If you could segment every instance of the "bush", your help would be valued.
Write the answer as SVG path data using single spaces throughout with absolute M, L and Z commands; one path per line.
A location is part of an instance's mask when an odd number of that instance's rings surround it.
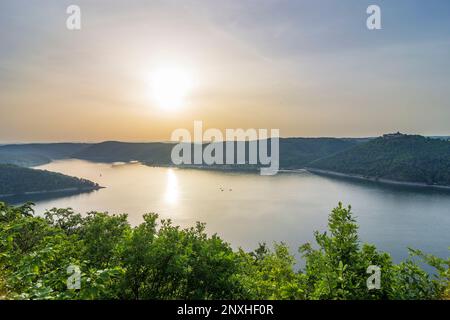
M 51 209 L 41 217 L 34 215 L 32 204 L 15 207 L 0 203 L 0 298 L 5 299 L 436 299 L 449 297 L 449 260 L 445 260 L 411 249 L 412 256 L 419 257 L 437 270 L 437 274 L 432 276 L 423 271 L 411 258 L 395 266 L 387 253 L 378 252 L 374 246 L 360 243 L 357 232 L 358 227 L 352 215 L 350 207 L 346 208 L 341 204 L 330 213 L 328 233 L 315 233 L 316 245 L 306 244 L 299 247 L 306 264 L 302 270 L 296 270 L 294 258 L 283 243 L 275 244 L 272 251 L 263 243 L 254 252 L 235 251 L 225 242 L 216 235 L 208 236 L 204 224 L 199 223 L 193 228 L 182 229 L 172 224 L 170 220 L 162 220 L 158 225 L 158 216 L 152 213 L 144 215 L 144 222 L 134 228 L 128 224 L 126 215 L 111 215 L 99 212 L 92 212 L 83 217 L 69 209 Z M 369 276 L 367 269 L 371 264 L 381 268 L 381 289 L 369 290 L 366 283 Z M 81 283 L 80 289 L 68 289 L 67 283 L 72 271 L 68 270 L 68 266 L 79 266 Z

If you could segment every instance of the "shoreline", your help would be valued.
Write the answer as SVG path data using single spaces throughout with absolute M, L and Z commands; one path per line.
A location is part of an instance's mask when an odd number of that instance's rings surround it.
M 304 169 L 309 172 L 315 174 L 319 174 L 337 177 L 355 179 L 355 180 L 375 182 L 385 184 L 401 186 L 421 188 L 435 189 L 446 190 L 450 190 L 450 186 L 442 185 L 430 185 L 425 183 L 415 182 L 401 181 L 381 178 L 369 177 L 364 176 L 355 174 L 347 174 L 333 171 L 317 169 L 306 167 Z
M 309 173 L 351 179 L 355 180 L 379 183 L 389 185 L 409 187 L 429 189 L 434 189 L 450 191 L 450 186 L 444 185 L 430 185 L 425 183 L 406 181 L 401 181 L 389 179 L 371 177 L 354 174 L 347 174 L 333 171 L 310 168 L 311 167 L 305 167 L 301 168 L 291 169 L 280 168 L 277 173 L 303 173 L 307 172 Z M 161 165 L 142 163 L 141 164 L 152 167 L 172 168 L 183 169 L 208 170 L 212 171 L 229 172 L 254 173 L 259 171 L 259 168 L 238 168 L 228 167 L 196 165 L 185 166 L 167 165 Z
M 74 188 L 66 188 L 53 190 L 33 191 L 29 191 L 20 193 L 8 194 L 0 194 L 0 198 L 16 197 L 17 196 L 36 195 L 49 194 L 53 193 L 78 192 L 80 193 L 94 191 L 99 190 L 104 188 L 106 188 L 101 186 L 98 186 L 94 187 L 78 188 L 72 187 Z
M 418 182 L 391 180 L 393 179 L 378 178 L 354 174 L 347 174 L 333 171 L 317 169 L 309 167 L 304 167 L 292 169 L 280 168 L 277 173 L 301 173 L 308 172 L 314 174 L 337 177 L 362 181 L 366 181 L 390 185 L 419 188 L 430 189 L 434 189 L 450 191 L 450 186 L 446 185 L 434 185 Z M 123 162 L 123 165 L 134 164 L 139 164 L 150 167 L 185 169 L 190 170 L 188 169 L 211 171 L 245 173 L 257 173 L 260 168 L 256 167 L 247 167 L 243 166 L 239 167 L 227 166 L 216 166 L 194 165 L 182 165 L 180 166 L 171 164 L 153 163 L 134 161 L 130 161 L 128 162 Z M 104 188 L 100 186 L 96 188 L 81 190 L 74 188 L 49 191 L 25 193 L 22 195 L 33 194 L 41 194 L 66 191 L 70 192 L 77 191 L 92 191 Z M 117 162 L 101 162 L 106 164 L 117 165 Z M 16 196 L 21 194 L 15 194 L 13 195 L 0 195 L 0 197 Z M 98 163 L 97 161 L 81 159 L 78 159 L 94 163 Z

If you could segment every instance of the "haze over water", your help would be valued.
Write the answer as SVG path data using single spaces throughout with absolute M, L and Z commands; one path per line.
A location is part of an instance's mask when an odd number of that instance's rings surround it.
M 346 205 L 351 204 L 360 227 L 361 241 L 376 244 L 379 249 L 391 253 L 396 263 L 408 256 L 407 246 L 444 257 L 448 257 L 448 245 L 450 241 L 450 193 L 420 189 L 402 188 L 328 178 L 306 173 L 280 173 L 275 176 L 261 176 L 257 174 L 184 169 L 150 167 L 138 164 L 115 165 L 77 160 L 63 160 L 44 165 L 39 168 L 89 179 L 107 188 L 95 192 L 44 200 L 36 200 L 36 212 L 41 213 L 53 207 L 71 207 L 81 213 L 95 210 L 113 213 L 128 213 L 130 223 L 135 225 L 141 222 L 143 213 L 156 212 L 164 219 L 171 218 L 176 225 L 184 227 L 193 226 L 196 221 L 207 222 L 207 233 L 216 233 L 233 246 L 251 250 L 256 248 L 259 242 L 266 242 L 271 245 L 275 241 L 283 241 L 290 246 L 292 253 L 297 253 L 297 248 L 302 244 L 313 240 L 313 231 L 325 231 L 329 212 L 341 201 Z

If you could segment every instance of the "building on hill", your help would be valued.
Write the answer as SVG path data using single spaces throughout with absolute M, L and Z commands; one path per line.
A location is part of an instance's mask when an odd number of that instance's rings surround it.
M 398 138 L 406 136 L 406 134 L 403 134 L 399 132 L 395 133 L 385 134 L 384 133 L 383 138 L 391 139 L 394 138 Z

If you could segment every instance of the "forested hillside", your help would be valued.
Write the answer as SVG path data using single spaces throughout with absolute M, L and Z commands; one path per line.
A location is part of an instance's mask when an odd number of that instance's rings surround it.
M 304 138 L 280 138 L 280 169 L 298 169 L 306 167 L 379 179 L 385 179 L 408 182 L 422 183 L 432 185 L 450 185 L 450 141 L 440 138 L 427 138 L 416 135 L 387 135 L 374 139 Z M 148 165 L 165 166 L 172 166 L 171 153 L 174 143 L 134 143 L 109 141 L 95 144 L 44 144 L 8 145 L 0 147 L 0 163 L 10 163 L 23 166 L 33 166 L 50 162 L 55 159 L 75 158 L 97 162 L 125 162 L 136 160 Z M 241 166 L 237 165 L 229 166 L 221 165 L 209 166 L 215 169 L 230 169 L 249 170 L 258 169 L 258 165 L 247 165 Z M 246 152 L 248 161 L 248 143 L 246 143 Z M 224 148 L 224 159 L 226 156 L 226 148 Z
M 395 134 L 391 135 L 385 135 L 336 154 L 325 158 L 314 161 L 307 166 L 311 168 L 325 170 L 347 174 L 352 174 L 376 178 L 400 181 L 422 183 L 430 185 L 450 185 L 450 141 L 438 139 L 427 138 L 417 135 L 410 135 Z
M 365 141 L 361 139 L 350 139 L 328 138 L 282 138 L 280 141 L 280 167 L 284 169 L 301 168 L 312 161 L 325 157 L 350 148 Z
M 98 189 L 99 187 L 97 184 L 88 180 L 69 176 L 58 173 L 21 167 L 8 164 L 0 164 L 0 195 L 17 195 L 27 193 L 36 193 L 69 190 L 77 190 L 82 191 Z
M 87 147 L 72 156 L 76 158 L 93 161 L 113 162 L 120 161 L 128 161 L 135 160 L 154 165 L 171 165 L 171 151 L 174 145 L 173 143 L 131 143 L 110 141 L 97 144 Z M 281 168 L 299 168 L 312 161 L 347 149 L 360 143 L 360 139 L 317 138 L 316 138 L 280 138 L 280 164 Z M 224 146 L 224 159 L 226 156 L 226 149 Z M 248 152 L 248 143 L 246 143 L 246 149 Z
M 36 166 L 48 163 L 53 160 L 69 158 L 75 153 L 89 146 L 89 144 L 77 143 L 50 143 L 46 144 L 16 144 L 0 146 L 0 164 L 13 164 L 27 167 Z
M 116 162 L 121 161 L 126 162 L 134 160 L 156 164 L 166 165 L 171 164 L 170 157 L 171 151 L 174 144 L 170 143 L 134 143 L 126 142 L 108 141 L 92 145 L 74 154 L 73 158 L 102 162 Z

